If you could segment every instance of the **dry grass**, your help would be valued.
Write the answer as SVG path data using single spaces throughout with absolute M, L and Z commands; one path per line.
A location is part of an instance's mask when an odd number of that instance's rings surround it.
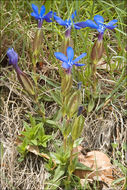
M 34 114 L 34 110 L 32 106 L 32 102 L 30 98 L 24 95 L 17 91 L 17 82 L 13 83 L 10 79 L 9 81 L 5 80 L 1 85 L 2 99 L 1 128 L 1 148 L 2 152 L 1 161 L 1 182 L 2 190 L 20 190 L 27 189 L 36 190 L 40 190 L 44 189 L 44 184 L 47 174 L 44 168 L 44 160 L 38 157 L 31 153 L 28 154 L 25 160 L 21 163 L 17 162 L 19 157 L 15 144 L 16 136 L 23 130 L 23 120 L 27 120 L 25 119 L 29 109 L 29 113 Z M 98 113 L 94 112 L 88 115 L 85 120 L 84 131 L 82 135 L 85 138 L 82 144 L 86 149 L 86 147 L 92 150 L 100 150 L 108 154 L 112 159 L 116 159 L 116 155 L 114 151 L 111 146 L 111 143 L 118 143 L 118 148 L 122 153 L 121 163 L 125 165 L 125 152 L 122 148 L 122 144 L 126 142 L 127 138 L 126 134 L 127 126 L 127 121 L 125 117 L 122 112 L 125 108 L 125 104 L 124 106 L 121 98 L 117 103 L 117 107 L 112 103 L 108 106 L 103 107 Z M 117 172 L 116 177 L 122 176 L 121 170 L 117 168 Z M 120 109 L 116 108 L 119 107 Z
M 21 92 L 18 92 L 15 87 L 18 84 L 9 82 L 4 82 L 6 83 L 1 84 L 2 98 L 2 103 L 1 124 L 1 178 L 1 182 L 2 190 L 10 190 L 17 189 L 15 190 L 28 189 L 44 189 L 44 181 L 45 177 L 44 166 L 43 160 L 31 154 L 28 154 L 28 155 L 23 163 L 19 163 L 18 160 L 19 155 L 16 149 L 15 142 L 17 136 L 22 129 L 23 131 L 23 120 L 26 120 L 25 115 L 29 109 L 32 115 L 34 113 L 31 100 L 29 99 L 25 96 L 21 95 Z M 7 94 L 2 94 L 5 93 Z

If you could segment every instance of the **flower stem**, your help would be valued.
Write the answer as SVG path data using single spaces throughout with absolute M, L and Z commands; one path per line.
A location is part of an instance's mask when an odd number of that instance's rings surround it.
M 95 96 L 96 93 L 96 87 L 97 83 L 96 70 L 96 63 L 93 63 L 93 84 L 94 82 L 93 87 L 93 92 Z
M 38 113 L 42 116 L 42 120 L 45 121 L 45 115 L 43 111 L 41 109 L 40 104 L 38 100 L 38 90 L 39 92 L 38 88 L 37 79 L 38 81 L 36 71 L 36 58 L 33 58 L 33 72 L 34 76 L 32 77 L 34 77 L 35 87 L 35 94 L 34 99 L 36 104 L 38 108 Z
M 71 28 L 70 28 L 66 30 L 65 35 L 66 38 L 70 38 L 71 34 Z
M 70 165 L 72 165 L 73 153 L 73 148 L 74 140 L 72 140 L 72 144 L 70 156 Z
M 68 138 L 64 137 L 64 152 L 66 152 L 66 149 L 67 139 Z
M 36 92 L 35 97 L 35 102 L 38 108 L 38 113 L 42 116 L 42 120 L 44 123 L 45 119 L 45 115 L 43 111 L 41 109 L 40 104 L 38 100 L 38 96 Z

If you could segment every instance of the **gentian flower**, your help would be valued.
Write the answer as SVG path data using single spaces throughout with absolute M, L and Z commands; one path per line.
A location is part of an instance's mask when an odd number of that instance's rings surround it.
M 77 117 L 82 114 L 83 108 L 83 106 L 79 106 L 78 110 Z
M 44 16 L 45 12 L 45 7 L 43 4 L 40 11 L 40 15 L 38 9 L 38 7 L 36 5 L 32 4 L 32 8 L 34 12 L 31 13 L 31 16 L 35 17 L 36 20 L 38 20 L 38 27 L 41 28 L 43 23 L 43 20 L 46 20 L 46 22 L 52 22 L 51 17 L 52 19 L 52 11 L 51 11 L 45 15 Z
M 13 48 L 9 48 L 7 51 L 7 55 L 9 59 L 9 64 L 13 65 L 14 68 L 17 74 L 17 76 L 19 80 L 19 81 L 23 87 L 30 95 L 34 95 L 35 94 L 33 86 L 30 80 L 26 74 L 20 70 L 19 66 L 18 65 L 18 55 L 14 50 Z
M 104 19 L 103 17 L 99 15 L 95 15 L 94 17 L 94 21 L 96 22 L 94 22 L 91 20 L 87 20 L 83 22 L 78 23 L 80 24 L 77 23 L 77 27 L 78 25 L 83 28 L 88 27 L 95 29 L 99 32 L 99 39 L 101 40 L 103 37 L 104 32 L 107 27 L 107 29 L 111 29 L 111 30 L 115 28 L 116 27 L 118 26 L 113 24 L 116 24 L 117 20 L 116 19 L 109 22 L 110 23 L 104 24 Z
M 85 56 L 86 56 L 86 53 L 82 53 L 80 56 L 73 60 L 74 54 L 73 48 L 72 47 L 68 47 L 67 50 L 67 58 L 63 53 L 59 52 L 56 52 L 54 53 L 55 57 L 63 62 L 62 65 L 62 67 L 68 71 L 68 73 L 70 73 L 73 65 L 79 66 L 83 66 L 86 64 L 77 63 L 79 60 Z
M 56 21 L 58 23 L 63 26 L 65 26 L 67 30 L 66 31 L 66 35 L 65 33 L 66 37 L 70 36 L 70 34 L 72 26 L 74 26 L 75 29 L 81 29 L 82 28 L 82 24 L 81 26 L 79 21 L 78 26 L 77 23 L 74 22 L 74 19 L 77 13 L 76 14 L 76 10 L 71 16 L 71 18 L 65 20 L 65 21 L 61 19 L 61 18 L 56 15 L 56 13 L 54 14 L 54 18 Z
M 21 71 L 18 65 L 18 55 L 14 50 L 13 48 L 8 48 L 7 53 L 7 55 L 9 59 L 9 64 L 12 65 L 13 65 L 14 69 L 15 67 L 16 72 L 21 72 Z
M 107 29 L 111 29 L 111 30 L 115 28 L 116 27 L 118 26 L 113 24 L 116 24 L 117 20 L 113 20 L 106 24 L 104 23 L 104 19 L 103 17 L 99 15 L 95 15 L 94 17 L 94 21 L 96 22 L 94 22 L 91 20 L 87 20 L 83 22 L 80 23 L 80 26 L 82 26 L 82 28 L 89 27 L 95 29 L 99 32 L 98 39 L 94 44 L 93 49 L 92 47 L 91 57 L 95 64 L 102 56 L 104 51 L 103 36 L 105 30 Z M 77 25 L 78 27 L 78 22 Z

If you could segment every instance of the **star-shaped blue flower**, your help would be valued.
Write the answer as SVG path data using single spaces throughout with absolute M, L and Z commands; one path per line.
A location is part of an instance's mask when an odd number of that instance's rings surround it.
M 77 15 L 76 10 L 71 16 L 71 18 L 65 20 L 65 21 L 56 15 L 56 13 L 54 14 L 54 18 L 56 21 L 58 23 L 63 26 L 64 26 L 68 29 L 70 29 L 73 25 L 75 29 L 79 29 L 83 28 L 80 26 L 80 22 L 78 23 L 78 27 L 77 25 L 74 21 L 75 16 Z
M 96 22 L 94 22 L 91 20 L 87 20 L 83 22 L 78 23 L 80 24 L 77 23 L 77 27 L 78 25 L 83 28 L 88 27 L 95 29 L 97 29 L 98 32 L 103 35 L 106 28 L 108 29 L 112 29 L 111 30 L 115 28 L 116 27 L 118 26 L 113 24 L 116 24 L 118 21 L 116 19 L 109 22 L 110 23 L 104 24 L 104 19 L 103 17 L 99 15 L 95 15 L 94 17 L 94 21 Z
M 45 7 L 43 4 L 40 11 L 40 15 L 38 9 L 38 7 L 36 5 L 32 4 L 33 13 L 32 11 L 31 16 L 35 17 L 35 19 L 39 21 L 38 22 L 39 27 L 41 27 L 44 19 L 45 20 L 47 21 L 45 22 L 52 22 L 51 17 L 52 19 L 52 11 L 51 11 L 45 15 L 44 16 L 45 12 Z
M 86 53 L 82 53 L 80 56 L 73 60 L 74 54 L 73 48 L 72 47 L 68 47 L 67 50 L 67 58 L 63 53 L 59 52 L 56 52 L 54 53 L 55 57 L 63 62 L 62 65 L 63 68 L 69 70 L 67 69 L 71 69 L 73 65 L 79 66 L 83 66 L 86 64 L 77 63 L 80 59 L 86 56 Z

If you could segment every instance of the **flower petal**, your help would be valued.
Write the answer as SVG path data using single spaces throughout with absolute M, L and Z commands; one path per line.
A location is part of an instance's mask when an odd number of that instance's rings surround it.
M 106 28 L 111 29 L 115 29 L 113 28 L 117 27 L 117 25 L 113 25 L 119 21 L 115 19 L 115 20 L 110 21 L 109 23 L 105 24 Z
M 59 17 L 55 15 L 54 14 L 54 18 L 58 24 L 59 23 L 61 25 L 62 25 L 66 26 L 66 22 Z
M 69 69 L 70 67 L 70 65 L 68 63 L 64 62 L 63 61 L 62 66 L 64 69 Z
M 55 52 L 54 54 L 56 58 L 62 61 L 67 63 L 68 59 L 67 61 L 67 58 L 63 53 L 59 52 Z
M 96 29 L 98 28 L 98 24 L 97 26 L 92 20 L 86 20 L 84 23 L 82 22 L 83 29 L 84 27 L 88 27 Z
M 74 56 L 74 52 L 72 47 L 68 47 L 67 50 L 67 54 L 68 60 L 72 61 L 72 60 Z
M 84 66 L 85 64 L 78 63 L 74 63 L 75 66 Z
M 78 27 L 78 29 L 79 29 L 87 27 L 85 22 L 78 22 L 73 25 L 76 26 L 75 28 L 77 29 L 76 27 Z
M 37 13 L 32 12 L 31 15 L 32 16 L 36 18 L 34 19 L 39 19 L 39 15 L 35 14 Z
M 74 22 L 74 28 L 77 29 L 81 29 L 81 27 L 77 26 Z
M 94 21 L 99 25 L 99 24 L 103 24 L 104 22 L 104 18 L 103 17 L 99 15 L 95 15 L 94 17 Z
M 36 5 L 32 4 L 32 8 L 34 12 L 38 15 L 38 7 Z
M 45 6 L 43 4 L 40 11 L 40 15 L 42 18 L 45 12 Z
M 79 61 L 81 59 L 87 55 L 87 53 L 83 53 L 74 60 L 72 61 L 75 63 Z
M 109 26 L 107 27 L 106 25 L 106 28 L 111 29 L 111 30 L 117 27 L 119 25 L 115 25 L 113 26 Z
M 7 53 L 7 55 L 9 59 L 9 64 L 11 64 L 15 67 L 17 67 L 18 58 L 18 54 L 15 52 L 13 48 L 8 48 Z
M 52 17 L 52 11 L 51 11 L 45 15 L 44 18 L 47 22 L 52 22 L 52 20 L 50 20 Z
M 72 19 L 73 20 L 77 14 L 76 9 L 75 11 L 72 15 L 71 17 Z

